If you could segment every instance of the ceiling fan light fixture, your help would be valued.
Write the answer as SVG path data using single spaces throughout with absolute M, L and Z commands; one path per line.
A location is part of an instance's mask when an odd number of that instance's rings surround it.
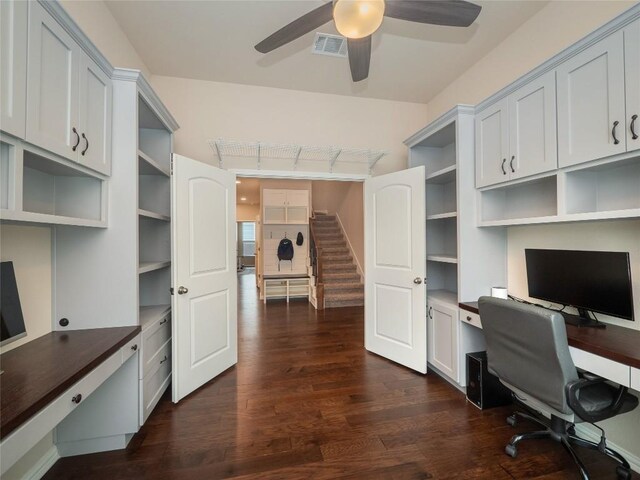
M 335 0 L 333 10 L 333 15 L 336 27 L 339 33 L 344 36 L 351 39 L 357 39 L 366 37 L 374 33 L 380 26 L 383 19 L 385 8 L 385 4 L 384 0 Z

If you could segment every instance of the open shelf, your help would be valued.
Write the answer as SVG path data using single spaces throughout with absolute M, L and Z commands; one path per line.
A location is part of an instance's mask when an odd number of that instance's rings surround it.
M 155 305 L 141 306 L 139 309 L 139 321 L 142 328 L 144 331 L 145 326 L 160 318 L 164 317 L 171 309 L 171 304 L 162 304 L 160 305 Z
M 160 175 L 168 177 L 170 176 L 169 169 L 165 170 L 161 165 L 146 154 L 140 150 L 138 150 L 138 171 L 139 175 Z
M 448 212 L 440 214 L 430 215 L 426 218 L 428 221 L 441 220 L 453 218 L 457 218 L 457 212 L 453 211 L 455 212 Z
M 144 262 L 139 262 L 138 273 L 143 274 L 166 268 L 171 265 L 171 261 L 142 261 Z
M 33 214 L 30 221 L 36 221 L 50 223 L 73 224 L 85 226 L 103 226 L 103 180 L 61 163 L 52 160 L 27 150 L 23 151 L 23 190 L 22 195 L 23 213 Z M 21 216 L 20 220 L 27 220 L 27 216 Z
M 53 225 L 61 225 L 98 228 L 108 228 L 107 222 L 102 220 L 94 220 L 56 215 L 19 211 L 14 210 L 0 209 L 0 220 L 11 222 L 37 223 Z
M 431 290 L 427 289 L 427 301 L 438 301 L 438 302 L 453 306 L 458 309 L 458 297 L 456 292 L 442 289 L 438 290 Z
M 146 306 L 150 306 L 167 305 L 171 304 L 171 296 L 170 292 L 171 282 L 171 270 L 167 261 L 163 267 L 155 270 L 150 270 L 146 273 L 139 275 L 139 301 L 140 309 L 146 308 Z
M 138 209 L 154 213 L 161 216 L 169 217 L 171 213 L 170 196 L 170 178 L 157 175 L 139 175 L 138 180 L 139 195 L 138 202 Z
M 451 213 L 457 211 L 456 185 L 455 180 L 447 183 L 442 183 L 426 184 L 426 210 L 427 218 L 438 215 Z
M 433 262 L 438 262 L 456 264 L 457 262 L 457 258 L 455 255 L 445 254 L 428 254 L 427 256 L 427 260 Z
M 433 261 L 428 259 L 427 264 L 427 270 L 426 274 L 427 278 L 427 296 L 429 297 L 435 291 L 441 291 L 450 292 L 457 296 L 458 288 L 458 271 L 456 263 L 452 263 Z
M 426 184 L 444 184 L 448 183 L 455 182 L 456 178 L 456 164 L 445 167 L 445 168 L 426 176 Z
M 142 217 L 159 220 L 167 222 L 171 221 L 170 220 L 170 216 L 166 215 L 162 215 L 151 211 L 140 209 L 138 209 L 138 214 L 141 218 Z
M 578 214 L 612 212 L 640 209 L 640 161 L 635 158 L 627 161 L 600 165 L 589 168 L 566 172 L 565 192 L 566 214 Z
M 554 175 L 522 183 L 481 191 L 481 225 L 486 226 L 494 224 L 510 224 L 515 220 L 514 224 L 531 222 L 537 218 L 545 218 L 557 216 L 558 212 L 557 203 L 557 176 Z
M 453 122 L 429 136 L 410 148 L 410 166 L 413 167 L 421 165 L 425 166 L 426 181 L 434 180 L 443 175 L 448 175 L 452 172 L 455 179 L 456 153 L 456 132 L 455 123 Z
M 152 262 L 156 263 L 163 260 L 168 261 L 171 257 L 171 228 L 170 223 L 146 217 L 139 217 L 139 250 L 138 257 L 140 263 Z

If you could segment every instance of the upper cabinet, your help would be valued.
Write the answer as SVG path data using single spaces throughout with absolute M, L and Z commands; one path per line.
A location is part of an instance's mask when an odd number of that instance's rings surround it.
M 476 114 L 476 187 L 483 187 L 506 181 L 546 172 L 557 168 L 556 133 L 556 107 L 555 72 L 549 72 L 522 87 L 506 97 Z
M 27 28 L 28 22 L 27 18 L 28 2 L 20 1 L 12 2 L 3 0 L 0 4 L 0 125 L 3 131 L 20 138 L 24 138 L 25 132 L 26 85 L 27 71 Z
M 112 88 L 110 79 L 89 57 L 60 24 L 46 12 L 38 2 L 29 2 L 28 61 L 26 140 L 61 156 L 80 163 L 101 173 L 109 175 L 110 171 L 111 118 Z
M 618 31 L 572 57 L 557 67 L 558 93 L 558 149 L 559 163 L 561 167 L 573 165 L 625 152 L 626 148 L 625 80 L 624 40 L 622 31 Z
M 624 37 L 626 88 L 626 117 L 628 124 L 627 132 L 626 136 L 627 140 L 627 150 L 630 151 L 640 149 L 640 20 L 636 20 L 624 30 Z
M 263 219 L 263 224 L 307 224 L 309 220 L 309 194 L 308 190 L 264 189 L 262 193 Z

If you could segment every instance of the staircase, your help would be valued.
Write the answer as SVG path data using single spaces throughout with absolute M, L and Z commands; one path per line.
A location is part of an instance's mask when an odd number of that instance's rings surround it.
M 312 222 L 315 233 L 317 246 L 321 249 L 320 258 L 322 265 L 322 281 L 324 285 L 324 307 L 329 308 L 353 306 L 364 306 L 364 287 L 344 236 L 336 217 L 332 215 L 316 214 Z

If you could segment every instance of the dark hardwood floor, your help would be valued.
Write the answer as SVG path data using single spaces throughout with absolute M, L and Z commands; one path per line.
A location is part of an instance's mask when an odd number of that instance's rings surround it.
M 166 394 L 127 450 L 60 459 L 44 478 L 111 479 L 143 478 L 162 479 L 308 479 L 535 479 L 545 480 L 578 478 L 574 466 L 561 446 L 546 439 L 521 443 L 519 458 L 512 459 L 503 453 L 504 445 L 516 430 L 505 423 L 510 407 L 480 411 L 466 401 L 464 395 L 433 373 L 422 376 L 363 350 L 363 308 L 355 307 L 316 312 L 307 302 L 271 302 L 266 306 L 257 300 L 253 275 L 240 275 L 239 306 L 239 364 L 174 406 Z M 614 464 L 591 452 L 580 452 L 595 478 L 615 478 Z M 522 423 L 517 432 L 533 428 Z

